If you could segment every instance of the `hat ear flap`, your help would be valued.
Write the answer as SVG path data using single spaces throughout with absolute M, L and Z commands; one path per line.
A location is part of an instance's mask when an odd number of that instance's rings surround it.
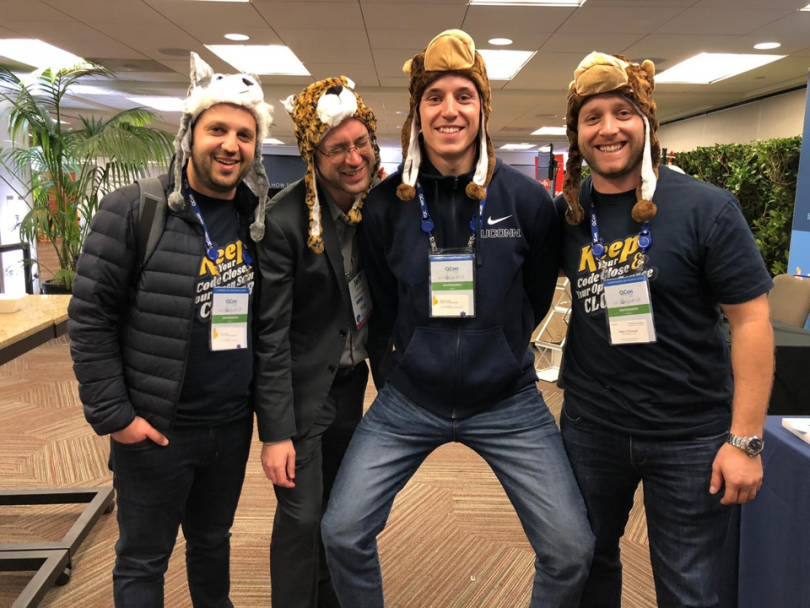
M 405 73 L 411 73 L 412 63 L 413 63 L 413 59 L 408 59 L 403 66 L 402 71 Z
M 297 100 L 297 96 L 293 94 L 284 100 L 284 106 L 286 111 L 292 116 L 294 112 L 295 106 Z
M 204 86 L 205 83 L 210 80 L 213 75 L 213 69 L 196 53 L 191 51 L 190 58 L 190 79 L 194 86 Z

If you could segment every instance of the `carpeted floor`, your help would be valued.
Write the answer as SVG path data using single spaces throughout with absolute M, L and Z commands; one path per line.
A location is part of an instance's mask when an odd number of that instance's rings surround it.
M 394 608 L 518 608 L 529 603 L 534 558 L 517 518 L 496 478 L 480 457 L 461 445 L 447 445 L 432 454 L 396 500 L 388 526 L 379 539 L 387 606 Z M 108 438 L 98 438 L 84 421 L 71 366 L 66 338 L 60 338 L 0 367 L 0 489 L 110 485 L 112 479 L 107 468 Z M 270 607 L 269 544 L 275 501 L 270 484 L 261 472 L 258 441 L 254 443 L 232 538 L 232 599 L 236 607 Z M 49 592 L 41 606 L 63 608 L 102 608 L 112 606 L 111 575 L 117 529 L 114 514 L 102 517 L 74 557 L 72 582 Z M 69 529 L 81 509 L 64 506 L 0 507 L 0 542 L 57 540 Z M 625 608 L 651 608 L 655 606 L 644 517 L 637 500 L 623 543 L 625 571 Z M 177 608 L 191 607 L 184 568 L 184 541 L 180 535 L 166 578 L 166 607 Z M 0 573 L 0 607 L 9 607 L 30 578 L 30 573 Z M 556 387 L 540 383 L 554 416 L 558 415 L 563 395 Z M 374 398 L 372 387 L 367 394 L 367 406 Z

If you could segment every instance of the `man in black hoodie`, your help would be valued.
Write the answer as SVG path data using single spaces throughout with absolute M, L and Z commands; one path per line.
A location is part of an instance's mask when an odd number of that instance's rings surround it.
M 403 130 L 403 168 L 369 194 L 360 228 L 361 245 L 375 301 L 375 312 L 392 335 L 396 351 L 387 382 L 357 430 L 335 485 L 321 529 L 333 582 L 342 605 L 363 608 L 384 606 L 376 537 L 384 527 L 394 498 L 433 449 L 452 441 L 463 443 L 481 455 L 494 470 L 515 508 L 537 557 L 531 606 L 576 606 L 594 547 L 583 502 L 564 451 L 559 431 L 535 384 L 534 358 L 527 348 L 530 335 L 550 304 L 557 277 L 558 226 L 551 197 L 541 185 L 495 159 L 486 128 L 491 108 L 491 94 L 483 60 L 466 33 L 451 30 L 436 37 L 427 48 L 404 66 L 410 74 L 411 111 Z

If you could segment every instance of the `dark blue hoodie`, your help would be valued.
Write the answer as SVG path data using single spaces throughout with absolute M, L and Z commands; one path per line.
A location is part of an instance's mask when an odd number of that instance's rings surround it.
M 362 210 L 363 217 L 359 230 L 362 257 L 371 286 L 376 313 L 385 321 L 378 325 L 393 334 L 395 353 L 387 381 L 415 403 L 442 416 L 461 418 L 485 409 L 535 383 L 534 357 L 527 347 L 532 331 L 544 316 L 552 299 L 558 273 L 559 227 L 552 198 L 541 184 L 498 160 L 488 191 L 482 231 L 476 233 L 476 316 L 472 318 L 429 318 L 428 237 L 422 230 L 418 198 L 405 202 L 396 198 L 396 187 L 402 182 L 398 171 L 371 191 Z M 465 247 L 470 234 L 470 219 L 478 214 L 478 203 L 464 193 L 473 173 L 457 177 L 440 175 L 423 155 L 420 180 L 435 227 L 434 233 L 439 248 Z

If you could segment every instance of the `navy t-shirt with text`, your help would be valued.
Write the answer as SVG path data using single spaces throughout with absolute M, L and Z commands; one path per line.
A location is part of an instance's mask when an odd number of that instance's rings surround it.
M 563 269 L 570 282 L 573 304 L 563 369 L 566 413 L 621 431 L 653 437 L 699 437 L 721 433 L 729 427 L 733 387 L 729 346 L 722 332 L 720 304 L 742 304 L 768 292 L 773 284 L 735 197 L 726 191 L 663 167 L 653 199 L 659 209 L 651 224 L 652 243 L 646 268 L 649 279 L 657 343 L 612 346 L 609 341 L 601 273 L 592 252 L 590 224 L 591 178 L 584 179 L 579 193 L 586 220 L 572 227 L 563 219 L 567 205 L 561 195 L 556 201 L 563 232 Z M 630 217 L 636 198 L 635 191 L 610 196 L 593 191 L 599 231 L 607 251 L 603 259 L 611 278 L 635 273 L 639 255 L 638 236 L 641 226 Z
M 219 252 L 219 258 L 214 261 L 205 256 L 201 248 L 201 262 L 195 298 L 194 319 L 188 353 L 186 371 L 177 408 L 175 428 L 182 428 L 223 424 L 252 415 L 250 403 L 250 390 L 252 379 L 252 314 L 248 315 L 248 341 L 247 348 L 214 352 L 210 350 L 211 311 L 214 287 L 248 287 L 252 294 L 254 269 L 245 259 L 246 247 L 240 238 L 235 200 L 215 199 L 193 192 L 213 242 Z

